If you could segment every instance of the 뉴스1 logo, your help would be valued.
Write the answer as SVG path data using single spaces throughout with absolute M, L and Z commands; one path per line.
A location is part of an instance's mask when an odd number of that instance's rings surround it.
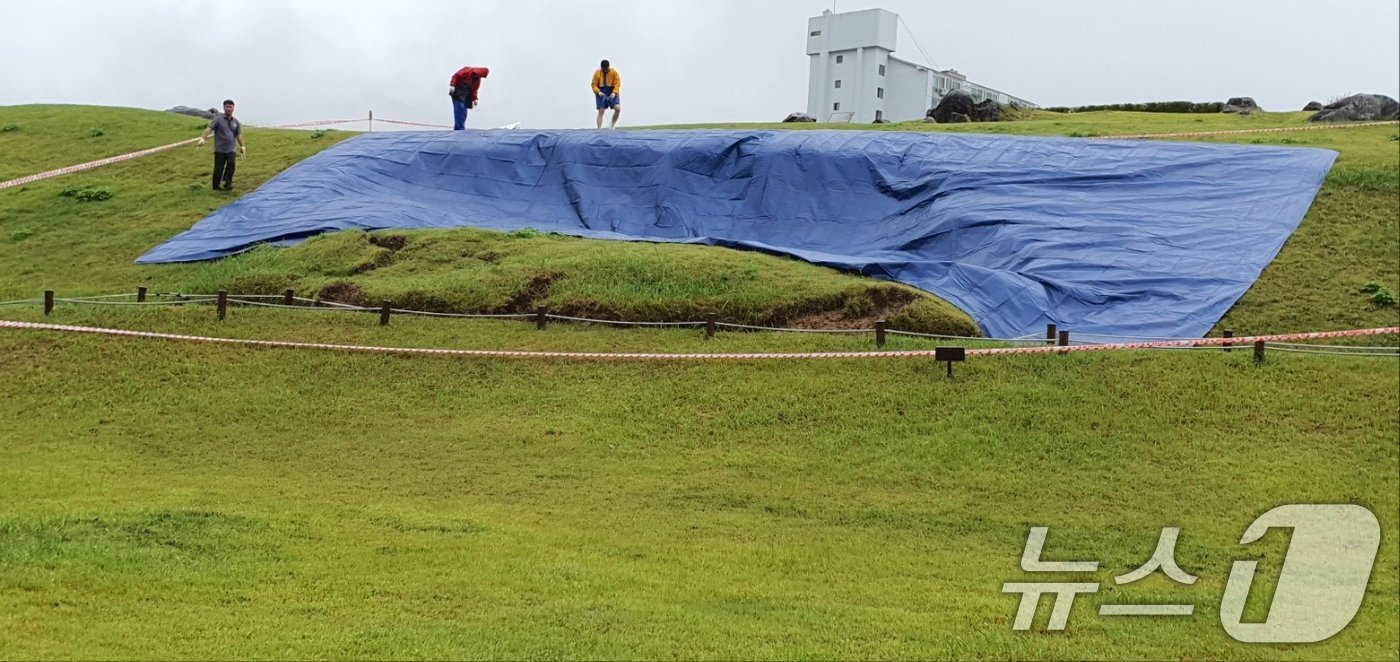
M 1296 504 L 1277 507 L 1261 515 L 1247 527 L 1239 543 L 1248 544 L 1259 541 L 1270 528 L 1292 528 L 1292 535 L 1266 619 L 1258 624 L 1241 621 L 1249 592 L 1255 588 L 1256 561 L 1234 561 L 1220 606 L 1220 622 L 1227 633 L 1236 640 L 1249 643 L 1309 643 L 1322 641 L 1340 632 L 1359 612 L 1380 543 L 1380 524 L 1371 511 L 1359 505 Z M 1065 630 L 1075 596 L 1098 592 L 1099 582 L 1007 582 L 1001 591 L 1021 594 L 1012 629 L 1030 630 L 1042 595 L 1054 595 L 1046 630 Z M 1159 571 L 1175 582 L 1192 586 L 1198 578 L 1180 568 L 1174 557 L 1180 528 L 1163 528 L 1154 554 L 1139 569 L 1113 578 L 1116 585 L 1131 584 Z M 1033 527 L 1029 533 L 1020 566 L 1026 572 L 1085 573 L 1098 571 L 1097 561 L 1050 562 L 1041 560 L 1049 527 Z M 1194 612 L 1195 604 L 1103 604 L 1098 610 L 1099 616 L 1191 616 Z

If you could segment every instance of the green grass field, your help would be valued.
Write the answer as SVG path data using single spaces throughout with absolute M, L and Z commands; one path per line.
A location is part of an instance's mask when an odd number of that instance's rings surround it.
M 950 380 L 930 361 L 635 363 L 483 360 L 258 349 L 0 330 L 0 658 L 720 658 L 1395 659 L 1399 645 L 1400 377 L 1394 360 L 1271 354 L 1258 366 L 1247 351 L 1178 351 L 973 358 Z M 187 150 L 0 193 L 0 299 L 32 297 L 45 288 L 78 294 L 288 283 L 304 292 L 352 278 L 371 298 L 440 289 L 442 306 L 490 307 L 530 268 L 561 271 L 555 302 L 607 302 L 617 314 L 669 313 L 686 298 L 709 296 L 754 316 L 879 285 L 795 262 L 719 249 L 620 244 L 475 232 L 417 233 L 393 265 L 355 273 L 376 251 L 365 235 L 342 235 L 208 265 L 133 266 L 132 258 L 232 198 L 203 189 L 209 153 Z M 1396 308 L 1371 306 L 1359 287 L 1373 280 L 1400 291 L 1400 145 L 1387 127 L 1261 135 L 1341 150 L 1342 156 L 1302 227 L 1222 325 L 1240 333 L 1397 324 Z M 220 323 L 209 308 L 113 309 L 60 304 L 51 321 L 237 337 L 403 346 L 681 352 L 870 349 L 866 338 L 647 330 L 397 317 L 384 329 L 372 315 L 236 308 Z M 1218 624 L 1220 597 L 1233 560 L 1262 558 L 1261 577 L 1277 576 L 1287 535 L 1276 531 L 1248 548 L 1237 543 L 1248 522 L 1280 503 L 1362 503 L 1382 521 L 1382 546 L 1360 616 L 1337 637 L 1316 645 L 1242 645 Z M 85 108 L 0 107 L 0 154 L 0 171 L 14 175 L 98 157 L 85 151 L 94 118 L 128 114 L 141 136 L 103 131 L 125 151 L 189 137 L 199 122 L 165 114 Z M 1099 572 L 1055 579 L 1102 581 L 1105 590 L 1077 602 L 1065 633 L 1011 631 L 1018 596 L 1000 593 L 1002 582 L 1036 580 L 1017 566 L 1029 527 L 1051 526 L 1047 559 L 1100 561 Z M 1243 118 L 1097 113 L 976 127 L 1034 134 L 1119 133 L 1302 123 L 1296 114 Z M 239 179 L 248 189 L 345 135 L 253 130 Z M 1188 588 L 1157 577 L 1120 588 L 1112 580 L 1147 561 L 1163 526 L 1182 527 L 1176 560 L 1201 580 Z M 1194 603 L 1191 618 L 1099 618 L 1101 603 Z M 58 194 L 65 186 L 108 187 L 111 200 L 84 203 Z M 464 276 L 432 262 L 470 245 Z M 35 306 L 0 307 L 3 319 L 44 320 Z M 1250 613 L 1262 620 L 1268 594 L 1251 596 Z M 715 272 L 748 268 L 754 277 L 737 283 Z M 890 349 L 930 347 L 924 340 L 892 339 Z

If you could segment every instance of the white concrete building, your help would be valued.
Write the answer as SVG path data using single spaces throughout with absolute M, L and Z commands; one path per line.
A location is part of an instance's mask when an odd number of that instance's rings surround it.
M 866 123 L 882 120 L 896 122 L 922 119 L 950 90 L 962 89 L 979 101 L 990 98 L 1002 103 L 1014 102 L 1022 106 L 1035 107 L 1031 102 L 971 82 L 955 70 L 940 71 L 895 57 L 899 15 L 880 9 L 842 13 L 826 12 L 809 20 L 807 53 L 810 59 L 808 114 L 820 121 L 847 121 Z

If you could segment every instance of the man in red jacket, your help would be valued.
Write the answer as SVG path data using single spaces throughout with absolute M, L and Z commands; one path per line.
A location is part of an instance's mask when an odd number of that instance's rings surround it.
M 469 109 L 476 107 L 481 81 L 489 75 L 489 68 L 468 66 L 459 70 L 451 77 L 449 93 L 452 101 L 454 113 L 454 130 L 464 130 Z

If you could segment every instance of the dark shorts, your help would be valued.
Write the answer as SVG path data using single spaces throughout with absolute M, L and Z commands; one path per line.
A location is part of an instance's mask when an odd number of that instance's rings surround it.
M 621 105 L 620 94 L 613 94 L 610 86 L 601 88 L 604 94 L 595 95 L 595 104 L 597 110 L 611 109 Z

